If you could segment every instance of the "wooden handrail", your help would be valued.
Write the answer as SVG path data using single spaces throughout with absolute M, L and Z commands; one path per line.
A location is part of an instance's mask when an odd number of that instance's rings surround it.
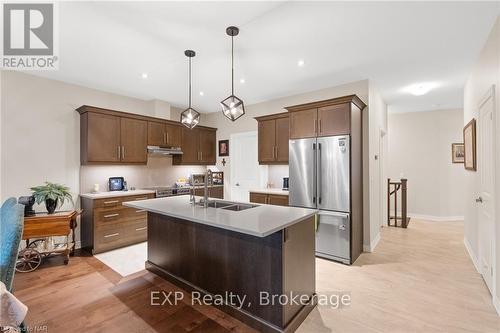
M 398 221 L 402 221 L 399 226 L 406 229 L 409 223 L 410 219 L 407 215 L 407 179 L 402 178 L 399 182 L 393 182 L 389 177 L 387 185 L 387 206 L 388 210 L 387 221 L 388 226 L 391 226 L 391 220 L 394 220 L 394 224 L 393 226 L 398 227 Z M 398 203 L 398 193 L 401 189 L 401 217 L 398 217 L 398 209 L 397 211 Z M 391 216 L 391 196 L 394 196 L 394 216 Z

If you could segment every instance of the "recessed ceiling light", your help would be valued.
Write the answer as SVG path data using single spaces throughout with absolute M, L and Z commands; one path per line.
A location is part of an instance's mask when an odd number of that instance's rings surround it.
M 425 95 L 426 94 L 438 86 L 438 84 L 434 82 L 428 82 L 424 83 L 419 83 L 408 86 L 404 88 L 403 87 L 403 92 L 406 92 L 414 95 L 417 96 Z
M 245 83 L 245 79 L 243 78 L 241 78 L 240 81 L 240 83 L 243 83 L 241 84 Z
M 204 96 L 204 92 L 202 91 L 200 91 L 199 94 L 200 96 Z
M 297 65 L 300 67 L 304 66 L 305 62 L 305 61 L 301 59 L 302 60 L 298 60 Z
M 141 75 L 143 79 L 147 79 L 148 78 L 148 74 L 146 73 L 142 73 L 142 75 Z

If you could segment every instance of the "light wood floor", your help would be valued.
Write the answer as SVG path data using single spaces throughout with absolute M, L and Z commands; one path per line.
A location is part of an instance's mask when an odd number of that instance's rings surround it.
M 463 224 L 458 222 L 428 222 L 412 220 L 408 229 L 382 228 L 382 239 L 375 252 L 363 254 L 352 267 L 317 259 L 317 292 L 349 292 L 352 299 L 352 306 L 342 309 L 315 308 L 297 332 L 367 332 L 500 332 L 500 320 L 491 304 L 490 295 L 468 256 L 463 243 Z M 37 271 L 26 274 L 17 274 L 15 280 L 15 293 L 29 308 L 27 323 L 31 326 L 46 326 L 49 333 L 68 332 L 131 332 L 253 332 L 250 328 L 214 308 L 203 306 L 192 307 L 187 301 L 176 306 L 153 307 L 149 305 L 150 290 L 178 290 L 175 286 L 148 272 L 142 272 L 123 278 L 93 257 L 74 257 L 68 266 L 62 266 L 60 258 L 53 258 Z

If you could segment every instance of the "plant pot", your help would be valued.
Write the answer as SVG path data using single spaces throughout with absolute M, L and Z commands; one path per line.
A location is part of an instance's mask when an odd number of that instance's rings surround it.
M 55 200 L 51 199 L 46 199 L 45 203 L 48 214 L 53 214 L 55 211 L 57 207 L 58 201 L 58 199 Z

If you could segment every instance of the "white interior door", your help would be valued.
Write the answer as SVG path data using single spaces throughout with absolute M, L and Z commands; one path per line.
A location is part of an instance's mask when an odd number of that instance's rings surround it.
M 231 200 L 245 202 L 249 202 L 249 190 L 264 187 L 263 181 L 267 178 L 267 167 L 258 165 L 258 149 L 257 132 L 245 132 L 231 135 L 230 139 L 231 143 L 230 163 L 231 177 Z
M 485 97 L 479 107 L 478 136 L 479 140 L 478 149 L 478 169 L 480 180 L 480 193 L 477 200 L 478 204 L 479 238 L 479 259 L 480 271 L 487 286 L 493 293 L 493 273 L 494 269 L 493 265 L 494 237 L 494 222 L 495 218 L 494 203 L 494 141 L 494 91 L 492 87 L 491 92 Z

